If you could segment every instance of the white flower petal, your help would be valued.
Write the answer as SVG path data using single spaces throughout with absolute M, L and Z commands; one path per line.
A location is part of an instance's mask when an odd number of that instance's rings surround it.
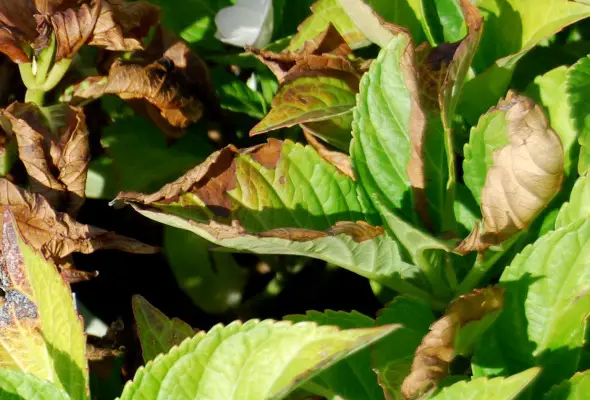
M 226 43 L 238 46 L 250 45 L 254 45 L 258 47 L 263 47 L 271 40 L 273 25 L 273 16 L 272 1 L 268 0 L 239 0 L 236 5 L 222 9 L 216 14 L 215 21 L 218 30 L 216 34 L 217 38 Z

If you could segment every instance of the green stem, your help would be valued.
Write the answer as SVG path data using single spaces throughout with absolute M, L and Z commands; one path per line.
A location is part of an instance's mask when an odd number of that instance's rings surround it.
M 50 41 L 48 47 L 41 51 L 36 61 L 37 68 L 35 76 L 35 81 L 38 86 L 42 86 L 45 82 L 49 73 L 52 68 L 55 57 L 57 47 L 56 42 L 55 35 L 51 35 Z
M 68 70 L 70 65 L 71 65 L 72 59 L 64 58 L 53 66 L 42 87 L 43 90 L 47 92 L 53 89 L 61 80 Z
M 457 288 L 456 295 L 464 294 L 470 292 L 480 285 L 481 281 L 495 264 L 507 251 L 524 237 L 525 237 L 525 232 L 520 232 L 503 243 L 500 250 L 486 255 L 489 257 L 482 256 L 484 257 L 478 256 L 478 259 L 473 267 L 469 272 L 465 278 Z
M 26 87 L 30 89 L 33 89 L 37 88 L 36 80 L 35 76 L 32 71 L 32 63 L 19 63 L 18 65 L 21 77 L 22 80 Z
M 43 90 L 33 89 L 28 89 L 26 92 L 25 98 L 25 102 L 28 103 L 32 103 L 36 104 L 40 106 L 43 105 L 45 92 Z

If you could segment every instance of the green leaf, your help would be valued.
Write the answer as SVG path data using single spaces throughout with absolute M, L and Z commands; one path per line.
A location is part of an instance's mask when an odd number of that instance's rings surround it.
M 465 37 L 467 33 L 467 28 L 463 16 L 460 4 L 460 0 L 422 0 L 425 15 L 428 22 L 428 30 L 433 37 L 429 40 L 431 45 L 438 45 L 442 43 L 454 43 L 459 41 Z
M 573 118 L 575 128 L 579 134 L 579 143 L 581 147 L 579 156 L 578 167 L 578 171 L 581 175 L 586 172 L 590 163 L 590 119 L 588 116 L 590 112 L 590 106 L 588 100 L 590 97 L 590 57 L 585 57 L 580 60 L 571 68 L 567 83 L 567 92 L 569 96 L 569 103 L 571 106 L 571 118 Z
M 182 138 L 172 145 L 167 146 L 165 137 L 157 127 L 145 119 L 136 116 L 118 119 L 113 124 L 103 129 L 103 134 L 101 142 L 112 162 L 112 172 L 116 178 L 114 183 L 117 191 L 127 190 L 148 191 L 155 190 L 167 182 L 176 178 L 184 172 L 209 154 L 212 149 L 211 145 L 207 142 L 203 124 L 194 125 Z
M 225 71 L 222 67 L 211 70 L 211 78 L 220 100 L 221 108 L 235 112 L 243 113 L 255 118 L 259 119 L 263 118 L 266 113 L 266 102 L 262 94 L 249 88 L 245 83 L 237 77 Z
M 377 325 L 394 324 L 399 324 L 403 327 L 394 332 L 378 343 L 372 349 L 373 365 L 379 378 L 379 382 L 390 398 L 396 399 L 401 398 L 401 385 L 404 379 L 410 372 L 414 354 L 422 339 L 428 333 L 430 325 L 436 320 L 427 303 L 417 299 L 409 297 L 398 296 L 383 309 L 379 313 L 377 319 Z
M 245 269 L 241 268 L 234 258 L 232 254 L 220 252 L 208 252 L 212 244 L 190 232 L 166 226 L 164 233 L 164 251 L 170 266 L 180 287 L 198 307 L 211 314 L 221 314 L 240 304 L 244 288 L 247 281 L 247 274 Z
M 358 400 L 384 399 L 383 391 L 377 382 L 377 376 L 371 367 L 371 350 L 367 348 L 331 366 L 313 379 L 313 383 L 345 399 Z M 325 312 L 309 311 L 304 315 L 294 315 L 285 317 L 286 320 L 297 322 L 309 321 L 322 325 L 330 325 L 339 327 L 340 329 L 371 328 L 376 324 L 373 319 L 355 311 L 348 312 L 326 310 Z M 400 330 L 396 330 L 390 335 L 394 335 Z
M 178 34 L 186 41 L 198 49 L 221 52 L 224 48 L 222 43 L 215 36 L 216 28 L 214 20 L 215 16 L 220 9 L 231 5 L 234 1 L 228 0 L 186 0 L 181 2 L 177 1 L 161 0 L 148 0 L 152 3 L 157 5 L 162 8 L 162 23 L 169 28 Z
M 466 84 L 460 107 L 462 113 L 470 123 L 474 124 L 478 117 L 482 113 L 504 95 L 509 84 L 516 64 L 527 52 L 545 38 L 549 37 L 567 26 L 590 15 L 590 7 L 567 0 L 542 0 L 534 2 L 515 0 L 479 0 L 475 3 L 482 11 L 486 26 L 480 47 L 474 61 L 474 68 L 479 74 Z
M 542 398 L 546 400 L 574 400 L 583 399 L 590 391 L 590 371 L 587 371 L 575 374 L 573 377 L 553 388 Z
M 416 87 L 412 85 L 412 76 L 408 77 L 412 60 L 406 56 L 410 40 L 407 35 L 400 34 L 395 36 L 381 52 L 362 79 L 356 107 L 354 112 L 353 139 L 351 146 L 351 155 L 353 164 L 363 186 L 371 197 L 377 196 L 391 209 L 397 209 L 403 215 L 411 219 L 413 215 L 413 197 L 410 179 L 407 169 L 410 161 L 412 129 L 419 129 L 411 124 L 412 116 L 421 112 L 416 99 Z
M 7 137 L 3 137 L 4 142 L 0 151 L 0 177 L 5 177 L 10 171 L 14 163 L 18 158 L 18 148 L 16 140 L 14 136 Z
M 286 50 L 295 51 L 302 49 L 306 41 L 313 39 L 326 30 L 331 23 L 343 37 L 351 48 L 355 49 L 366 46 L 370 43 L 364 35 L 358 29 L 345 12 L 340 5 L 339 0 L 318 0 L 312 6 L 312 15 L 305 20 L 298 28 L 297 34 L 292 38 Z
M 362 2 L 366 3 L 377 15 L 387 22 L 404 27 L 408 30 L 415 45 L 422 43 L 425 39 L 425 35 L 423 27 L 426 23 L 423 13 L 423 8 L 420 0 L 352 0 L 339 0 L 341 4 L 353 22 L 355 22 L 359 28 L 369 39 L 373 40 L 372 36 L 365 31 L 369 26 L 361 22 L 358 18 L 365 18 L 362 14 L 357 13 L 357 7 Z M 380 45 L 380 43 L 373 41 Z
M 338 146 L 347 150 L 350 139 L 350 126 L 352 119 L 351 111 L 356 105 L 356 94 L 358 90 L 357 81 L 349 79 L 349 74 L 343 75 L 337 71 L 331 72 L 325 71 L 319 75 L 311 76 L 303 76 L 290 81 L 281 86 L 273 101 L 271 112 L 251 130 L 250 134 L 255 135 L 282 128 L 308 122 L 322 121 L 345 114 L 350 115 L 340 129 L 343 132 L 333 139 Z
M 452 290 L 456 284 L 456 279 L 453 269 L 453 261 L 450 253 L 451 249 L 448 245 L 411 225 L 388 210 L 378 200 L 376 204 L 386 225 L 390 230 L 394 236 L 410 255 L 411 262 L 422 270 L 429 281 L 432 288 L 432 291 L 437 298 L 449 301 L 452 296 Z
M 535 78 L 534 82 L 529 85 L 526 90 L 526 94 L 544 107 L 549 120 L 550 125 L 560 137 L 564 150 L 564 171 L 566 176 L 574 175 L 578 158 L 579 146 L 577 142 L 578 134 L 572 116 L 572 108 L 570 102 L 570 95 L 568 95 L 568 78 L 571 70 L 563 65 Z
M 502 377 L 490 379 L 484 378 L 479 378 L 468 381 L 461 381 L 441 390 L 429 398 L 431 400 L 454 400 L 458 399 L 471 400 L 497 400 L 495 399 L 510 400 L 515 398 L 539 375 L 539 368 L 531 368 L 520 373 L 506 378 Z
M 0 328 L 0 367 L 24 372 L 51 383 L 67 392 L 72 400 L 87 399 L 88 381 L 88 373 L 85 350 L 85 338 L 82 321 L 77 314 L 73 297 L 69 287 L 58 272 L 55 266 L 26 244 L 20 234 L 9 209 L 4 214 L 2 245 L 2 254 L 5 265 L 0 277 L 2 288 L 6 294 L 4 303 L 0 311 L 0 318 L 3 322 Z
M 474 372 L 479 375 L 509 375 L 534 365 L 543 367 L 542 377 L 534 389 L 534 399 L 554 385 L 571 376 L 576 370 L 584 340 L 585 327 L 590 307 L 587 282 L 590 277 L 590 271 L 587 267 L 590 257 L 590 220 L 581 220 L 545 235 L 523 250 L 503 272 L 500 282 L 506 288 L 505 305 L 501 315 L 476 348 L 474 363 Z
M 31 399 L 40 400 L 70 400 L 68 394 L 51 383 L 40 379 L 32 375 L 23 373 L 19 371 L 15 371 L 6 369 L 0 369 L 0 398 L 3 400 L 27 400 Z
M 139 369 L 133 381 L 127 384 L 121 396 L 122 400 L 132 399 L 136 400 L 157 398 L 192 399 L 242 399 L 283 398 L 290 392 L 338 361 L 345 358 L 387 335 L 400 327 L 391 325 L 375 328 L 343 330 L 328 326 L 319 326 L 309 322 L 297 323 L 252 320 L 243 324 L 236 321 L 226 327 L 217 325 L 206 334 L 200 334 L 184 341 L 181 345 Z
M 464 146 L 463 178 L 466 185 L 479 205 L 481 205 L 481 201 L 482 191 L 486 180 L 487 172 L 492 166 L 494 161 L 493 156 L 494 151 L 509 144 L 508 124 L 506 118 L 506 110 L 497 108 L 494 108 L 480 118 L 477 125 L 471 129 L 469 143 Z
M 206 162 L 190 171 L 176 182 L 149 196 L 135 193 L 121 195 L 120 199 L 133 203 L 137 211 L 154 220 L 179 228 L 191 231 L 211 242 L 231 249 L 262 254 L 288 254 L 309 256 L 327 261 L 379 282 L 401 292 L 429 298 L 421 287 L 429 288 L 421 271 L 416 267 L 403 261 L 398 243 L 381 228 L 359 221 L 380 222 L 366 195 L 360 186 L 321 158 L 313 148 L 288 141 L 282 142 L 271 139 L 267 144 L 240 152 L 229 147 L 211 156 Z M 164 199 L 173 198 L 177 199 L 171 202 Z
M 482 336 L 492 325 L 498 317 L 501 311 L 497 311 L 486 315 L 479 320 L 469 322 L 460 328 L 458 331 L 454 341 L 454 345 L 455 353 L 466 357 L 470 356 L 476 343 Z
M 570 194 L 569 201 L 563 204 L 559 211 L 555 224 L 555 228 L 558 229 L 566 226 L 581 219 L 587 219 L 590 215 L 590 179 L 587 174 L 577 180 Z
M 133 312 L 142 349 L 143 358 L 146 363 L 151 360 L 155 359 L 158 355 L 169 352 L 172 347 L 181 343 L 185 339 L 192 336 L 196 333 L 189 325 L 177 318 L 170 319 L 139 295 L 135 295 L 132 299 Z

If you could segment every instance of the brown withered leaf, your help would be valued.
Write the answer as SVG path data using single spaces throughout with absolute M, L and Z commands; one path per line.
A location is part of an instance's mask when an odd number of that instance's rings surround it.
M 152 254 L 158 252 L 158 249 L 135 240 L 92 226 L 78 223 L 67 214 L 54 211 L 46 200 L 40 195 L 27 192 L 4 179 L 0 179 L 0 211 L 2 212 L 9 207 L 23 236 L 31 246 L 42 253 L 44 257 L 52 259 L 58 262 L 75 252 L 88 254 L 100 249 L 115 249 L 137 254 Z
M 47 14 L 40 10 L 40 14 L 36 14 L 35 17 L 39 34 L 33 45 L 36 50 L 40 50 L 46 46 L 52 33 L 55 33 L 57 43 L 56 62 L 64 58 L 72 58 L 75 53 L 85 44 L 91 35 L 97 22 L 103 4 L 103 0 L 93 0 L 91 5 L 84 3 L 77 6 L 72 4 L 73 8 L 65 8 L 63 3 L 58 6 L 50 7 Z
M 183 79 L 175 69 L 174 63 L 169 59 L 165 57 L 146 66 L 134 63 L 126 64 L 117 60 L 111 67 L 108 76 L 100 76 L 87 78 L 72 88 L 70 94 L 74 103 L 87 99 L 95 99 L 107 94 L 114 94 L 125 100 L 135 99 L 143 99 L 159 109 L 160 114 L 174 127 L 185 128 L 192 122 L 196 122 L 202 117 L 203 105 L 199 99 L 188 93 L 183 85 Z
M 411 372 L 405 379 L 402 385 L 402 393 L 406 399 L 415 399 L 435 388 L 442 378 L 448 374 L 449 365 L 455 356 L 455 339 L 460 328 L 470 322 L 477 321 L 494 312 L 499 310 L 503 307 L 504 289 L 498 286 L 488 288 L 477 289 L 470 293 L 459 297 L 450 304 L 443 317 L 431 325 L 430 331 L 423 339 L 420 345 L 416 350 Z
M 352 168 L 352 164 L 349 155 L 338 151 L 330 150 L 325 146 L 313 135 L 306 129 L 305 125 L 302 125 L 304 135 L 309 144 L 315 149 L 322 158 L 336 167 L 340 172 L 354 180 L 356 179 Z
M 247 50 L 254 55 L 274 73 L 280 83 L 284 82 L 287 76 L 296 72 L 300 73 L 309 70 L 334 69 L 348 71 L 359 75 L 356 66 L 348 58 L 352 51 L 345 41 L 332 24 L 322 33 L 312 40 L 307 41 L 303 48 L 297 52 L 285 51 L 280 53 L 248 47 Z
M 12 129 L 18 143 L 20 157 L 32 181 L 32 189 L 45 197 L 54 208 L 67 210 L 72 215 L 76 213 L 84 201 L 87 172 L 90 156 L 89 152 L 88 131 L 83 110 L 64 104 L 45 109 L 45 112 L 50 114 L 48 118 L 43 114 L 43 110 L 31 103 L 14 103 L 3 112 L 12 125 Z
M 481 252 L 492 245 L 500 243 L 514 234 L 526 228 L 560 190 L 564 172 L 564 152 L 560 138 L 549 126 L 548 121 L 541 107 L 528 98 L 510 91 L 505 99 L 501 99 L 496 109 L 506 110 L 507 131 L 509 143 L 493 152 L 493 165 L 487 172 L 485 183 L 482 191 L 481 208 L 483 219 L 481 228 L 477 227 L 471 233 L 456 249 L 460 254 L 476 250 Z
M 149 33 L 150 28 L 156 25 L 159 21 L 160 15 L 160 11 L 158 7 L 145 1 L 128 2 L 121 0 L 105 0 L 88 44 L 94 46 L 102 47 L 108 50 L 117 51 L 130 51 L 142 49 L 143 47 L 141 40 Z

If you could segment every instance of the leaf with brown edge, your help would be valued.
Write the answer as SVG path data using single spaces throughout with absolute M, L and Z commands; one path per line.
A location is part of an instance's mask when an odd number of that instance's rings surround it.
M 416 350 L 411 372 L 405 379 L 402 385 L 402 393 L 406 399 L 415 399 L 436 388 L 437 384 L 448 374 L 449 365 L 456 355 L 456 341 L 461 329 L 477 323 L 485 318 L 486 316 L 502 309 L 503 305 L 504 289 L 498 286 L 475 290 L 454 300 L 447 309 L 444 316 L 431 325 L 430 330 Z M 484 332 L 480 330 L 479 334 Z
M 518 232 L 526 228 L 553 198 L 560 189 L 564 172 L 564 151 L 560 138 L 551 128 L 541 107 L 528 98 L 510 91 L 505 99 L 501 100 L 495 109 L 490 110 L 490 114 L 497 111 L 504 116 L 506 123 L 503 131 L 495 132 L 493 136 L 506 135 L 509 144 L 498 147 L 498 139 L 494 139 L 496 144 L 493 148 L 493 161 L 490 166 L 484 165 L 481 172 L 485 173 L 485 182 L 481 194 L 482 227 L 475 229 L 455 250 L 461 253 L 477 250 L 482 251 L 492 245 L 498 244 Z M 473 131 L 480 136 L 472 136 L 470 144 L 491 142 L 484 132 Z M 468 168 L 481 168 L 466 162 L 466 174 L 471 173 Z
M 101 77 L 99 76 L 87 78 L 70 89 L 63 99 L 67 101 L 70 99 L 75 103 L 88 99 L 95 99 L 107 94 L 114 94 L 125 100 L 135 99 L 143 99 L 159 109 L 161 116 L 167 120 L 173 127 L 186 128 L 190 123 L 198 121 L 201 117 L 203 109 L 201 101 L 195 97 L 187 94 L 181 78 L 175 68 L 174 64 L 166 57 L 146 66 L 138 64 L 127 64 L 117 61 L 111 66 L 108 76 Z
M 326 29 L 311 40 L 306 41 L 305 45 L 300 49 L 296 51 L 285 51 L 277 53 L 269 50 L 261 50 L 251 47 L 247 47 L 247 51 L 254 55 L 274 73 L 280 83 L 282 83 L 290 73 L 328 68 L 347 71 L 352 73 L 356 72 L 356 68 L 347 57 L 353 53 L 346 42 L 331 23 Z M 308 59 L 311 55 L 317 57 Z
M 408 293 L 436 302 L 425 290 L 428 284 L 422 270 L 403 261 L 397 241 L 382 229 L 380 219 L 360 185 L 336 169 L 333 165 L 322 159 L 312 147 L 285 141 L 271 139 L 266 144 L 241 150 L 231 146 L 214 153 L 205 162 L 153 194 L 120 193 L 116 201 L 129 203 L 141 214 L 168 225 L 190 231 L 218 245 L 237 250 L 263 254 L 296 254 L 325 260 L 380 282 L 401 292 Z
M 89 152 L 88 131 L 83 110 L 63 104 L 47 108 L 41 108 L 31 103 L 14 103 L 3 112 L 12 125 L 12 130 L 18 142 L 19 154 L 32 181 L 32 190 L 43 195 L 54 208 L 66 210 L 74 216 L 85 200 L 85 190 L 87 173 L 90 156 Z
M 354 180 L 356 180 L 349 155 L 338 151 L 334 151 L 329 149 L 325 146 L 310 133 L 306 125 L 302 125 L 304 135 L 309 144 L 314 147 L 314 148 L 322 158 L 336 167 L 340 172 Z
M 143 48 L 141 40 L 148 34 L 150 28 L 158 24 L 160 16 L 160 9 L 156 6 L 145 1 L 128 2 L 121 0 L 104 0 L 101 11 L 89 41 L 88 45 L 101 47 L 113 51 L 128 51 L 139 50 Z
M 0 258 L 0 285 L 5 294 L 0 312 L 0 368 L 24 372 L 51 383 L 68 393 L 71 400 L 85 400 L 88 395 L 88 372 L 85 355 L 85 338 L 82 322 L 76 311 L 73 297 L 69 287 L 60 276 L 54 265 L 46 260 L 28 244 L 19 231 L 15 216 L 8 207 L 2 210 L 2 244 Z
M 115 249 L 132 253 L 145 254 L 157 253 L 158 249 L 135 240 L 95 227 L 78 223 L 67 214 L 54 211 L 46 200 L 40 195 L 27 192 L 4 179 L 0 179 L 0 211 L 9 207 L 14 215 L 18 226 L 23 236 L 33 248 L 42 253 L 44 257 L 59 261 L 75 252 L 88 254 L 100 249 Z

